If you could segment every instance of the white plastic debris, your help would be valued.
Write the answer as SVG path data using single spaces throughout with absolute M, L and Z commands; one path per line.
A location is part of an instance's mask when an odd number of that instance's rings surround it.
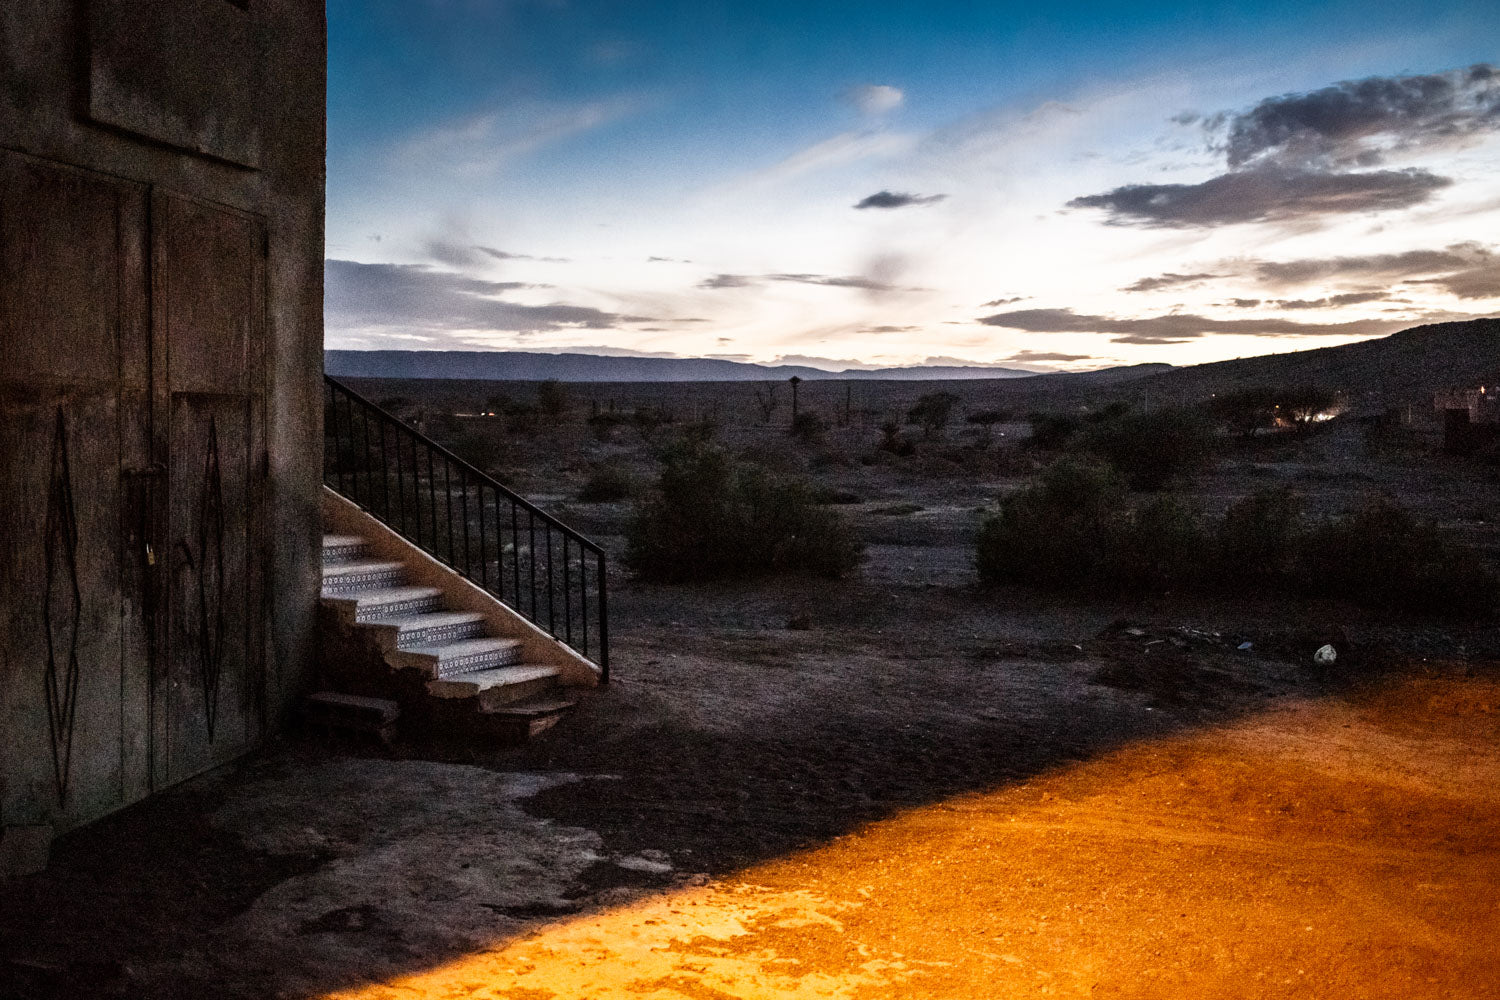
M 1315 665 L 1322 667 L 1330 666 L 1335 663 L 1337 656 L 1337 652 L 1332 644 L 1325 644 L 1315 651 L 1313 658 Z

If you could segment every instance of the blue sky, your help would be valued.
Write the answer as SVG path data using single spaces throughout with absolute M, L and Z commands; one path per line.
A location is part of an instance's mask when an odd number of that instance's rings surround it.
M 616 3 L 591 0 L 333 0 L 329 5 L 328 346 L 568 350 L 886 365 L 941 360 L 1062 368 L 1142 361 L 1185 363 L 1355 340 L 1428 320 L 1494 313 L 1500 305 L 1500 264 L 1488 239 L 1500 221 L 1500 79 L 1500 4 L 1322 3 Z

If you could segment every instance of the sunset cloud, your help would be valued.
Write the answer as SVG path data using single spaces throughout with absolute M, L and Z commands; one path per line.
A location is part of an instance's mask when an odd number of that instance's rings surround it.
M 1114 343 L 1137 344 L 1165 344 L 1178 343 L 1217 334 L 1233 334 L 1260 337 L 1298 336 L 1373 336 L 1387 334 L 1415 323 L 1401 320 L 1358 320 L 1334 323 L 1308 323 L 1276 318 L 1244 320 L 1225 320 L 1190 314 L 1174 314 L 1135 318 L 1120 318 L 1076 313 L 1069 308 L 1023 310 L 993 315 L 979 320 L 983 324 L 1034 333 L 1086 333 L 1110 335 Z
M 1311 92 L 1267 98 L 1246 112 L 1228 117 L 1225 151 L 1228 165 L 1235 170 L 1266 161 L 1285 166 L 1369 167 L 1384 160 L 1391 153 L 1450 146 L 1481 134 L 1500 130 L 1500 71 L 1487 63 L 1441 73 L 1393 77 L 1373 77 L 1337 83 Z
M 1068 201 L 1069 208 L 1104 209 L 1111 224 L 1174 228 L 1207 227 L 1244 223 L 1281 222 L 1343 214 L 1401 210 L 1423 203 L 1454 182 L 1425 167 L 1373 170 L 1396 154 L 1411 154 L 1456 146 L 1500 130 L 1500 72 L 1487 64 L 1442 73 L 1393 77 L 1374 77 L 1338 83 L 1318 90 L 1263 99 L 1245 112 L 1176 116 L 1177 124 L 1199 124 L 1210 133 L 1212 146 L 1223 154 L 1227 171 L 1198 183 L 1133 183 Z
M 487 281 L 415 264 L 369 264 L 333 259 L 325 261 L 324 305 L 327 322 L 333 328 L 364 328 L 478 330 L 530 333 L 570 328 L 609 329 L 621 323 L 646 321 L 644 317 L 624 316 L 590 308 L 565 304 L 527 305 L 500 299 L 504 293 L 527 287 L 523 283 Z
M 1129 184 L 1101 194 L 1074 198 L 1067 207 L 1104 209 L 1112 224 L 1170 228 L 1207 227 L 1239 223 L 1292 221 L 1317 216 L 1405 209 L 1422 203 L 1453 182 L 1423 169 L 1342 173 L 1268 168 L 1223 174 L 1197 184 Z
M 1196 285 L 1222 276 L 1217 274 L 1207 273 L 1182 274 L 1168 272 L 1157 276 L 1142 278 L 1121 290 L 1128 292 L 1147 292 L 1170 288 Z

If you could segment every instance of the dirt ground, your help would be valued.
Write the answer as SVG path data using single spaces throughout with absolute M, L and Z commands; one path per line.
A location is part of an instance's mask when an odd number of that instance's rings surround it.
M 1183 594 L 1081 601 L 973 588 L 972 537 L 983 510 L 1021 474 L 934 474 L 920 466 L 826 461 L 791 451 L 820 484 L 857 497 L 843 507 L 869 544 L 869 560 L 855 579 L 663 587 L 618 580 L 611 593 L 616 681 L 523 749 L 399 744 L 393 749 L 300 736 L 59 840 L 48 872 L 0 887 L 0 998 L 679 998 L 1093 996 L 1150 997 L 1500 997 L 1500 628 L 1391 617 L 1277 595 L 1234 601 Z M 1389 490 L 1483 546 L 1495 544 L 1496 492 L 1487 472 L 1433 458 L 1419 447 L 1372 460 L 1354 428 L 1338 428 L 1283 452 L 1231 456 L 1197 483 L 1193 502 L 1214 509 L 1268 481 L 1289 481 L 1330 511 Z M 575 490 L 595 464 L 612 456 L 648 466 L 642 443 L 599 442 L 573 427 L 579 448 L 554 466 L 529 462 L 528 492 L 619 551 L 627 505 L 578 503 Z M 744 426 L 742 444 L 787 447 L 780 432 Z M 1340 651 L 1334 668 L 1314 668 L 1310 654 L 1326 642 Z
M 1201 603 L 1181 598 L 1100 607 L 940 586 L 854 581 L 833 585 L 770 583 L 689 589 L 624 585 L 618 590 L 618 680 L 555 729 L 521 750 L 400 745 L 396 750 L 299 738 L 62 839 L 48 873 L 7 886 L 0 904 L 0 997 L 560 997 L 1159 996 L 1500 997 L 1500 679 L 1494 630 L 1363 617 L 1347 609 Z M 1342 669 L 1316 671 L 1305 654 L 1326 638 L 1343 648 Z

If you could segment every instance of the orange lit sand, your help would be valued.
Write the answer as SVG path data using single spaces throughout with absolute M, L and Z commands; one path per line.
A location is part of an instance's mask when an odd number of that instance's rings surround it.
M 1416 681 L 1360 702 L 1301 702 L 1219 729 L 1130 749 L 1020 786 L 922 808 L 726 880 L 697 885 L 543 925 L 501 946 L 391 981 L 329 995 L 340 998 L 452 997 L 579 1000 L 583 998 L 998 997 L 1500 997 L 1500 684 L 1472 681 Z

